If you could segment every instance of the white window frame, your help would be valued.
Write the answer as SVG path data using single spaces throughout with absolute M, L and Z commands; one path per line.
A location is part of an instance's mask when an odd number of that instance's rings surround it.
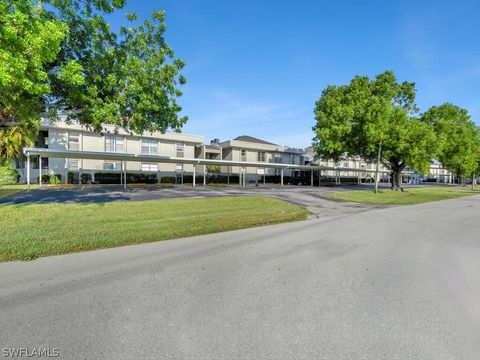
M 141 163 L 141 171 L 150 172 L 157 172 L 158 170 L 158 164 L 154 163 Z
M 80 132 L 75 131 L 73 132 L 68 131 L 68 150 L 80 150 Z M 71 147 L 73 146 L 71 145 L 77 145 L 75 146 Z
M 105 152 L 115 152 L 124 153 L 125 151 L 125 136 L 107 135 L 105 137 Z M 107 145 L 107 140 L 111 143 Z M 118 149 L 120 148 L 121 150 Z
M 266 162 L 267 156 L 267 152 L 265 151 L 258 151 L 257 154 L 257 158 L 258 162 Z
M 103 170 L 112 171 L 117 171 L 121 170 L 121 163 L 119 162 L 105 161 L 103 165 Z M 109 166 L 107 166 L 111 164 L 112 166 L 110 169 Z
M 185 148 L 185 144 L 182 142 L 176 142 L 175 145 L 175 149 L 176 157 L 184 157 Z
M 245 149 L 240 149 L 240 157 L 241 161 L 246 161 L 247 159 L 247 150 Z
M 140 143 L 141 149 L 141 154 L 153 155 L 157 155 L 158 153 L 158 140 L 154 139 L 141 139 L 141 145 Z M 145 147 L 147 151 L 143 151 Z

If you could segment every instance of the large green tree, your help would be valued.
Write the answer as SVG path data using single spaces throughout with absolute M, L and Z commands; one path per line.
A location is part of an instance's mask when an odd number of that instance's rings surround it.
M 331 158 L 337 160 L 345 156 L 359 156 L 369 161 L 374 161 L 381 162 L 392 171 L 392 188 L 396 190 L 401 189 L 401 172 L 408 166 L 420 172 L 426 172 L 431 160 L 435 136 L 429 125 L 419 120 L 415 115 L 418 110 L 415 103 L 415 84 L 408 82 L 398 83 L 392 71 L 386 71 L 373 79 L 363 76 L 357 76 L 349 84 L 340 86 L 328 86 L 323 92 L 317 103 L 314 111 L 316 120 L 314 144 L 318 155 L 324 158 Z
M 140 23 L 134 14 L 127 14 L 129 26 L 122 27 L 118 33 L 113 31 L 104 16 L 123 8 L 126 0 L 47 0 L 43 1 L 27 0 L 2 0 L 0 4 L 0 127 L 16 125 L 15 129 L 23 129 L 26 135 L 34 120 L 38 123 L 41 116 L 47 115 L 53 119 L 60 117 L 77 120 L 99 132 L 102 124 L 112 124 L 132 132 L 180 130 L 188 118 L 179 116 L 181 108 L 176 101 L 181 94 L 178 86 L 185 83 L 185 79 L 180 73 L 185 63 L 176 57 L 164 39 L 165 25 L 163 12 L 154 12 L 150 18 Z M 0 138 L 0 148 L 5 139 Z
M 450 103 L 448 103 L 438 106 L 434 106 L 427 110 L 421 117 L 424 122 L 430 124 L 433 128 L 436 134 L 437 139 L 436 144 L 436 156 L 445 168 L 462 178 L 462 182 L 467 177 L 473 176 L 478 166 L 478 130 L 475 124 L 470 118 L 468 111 Z

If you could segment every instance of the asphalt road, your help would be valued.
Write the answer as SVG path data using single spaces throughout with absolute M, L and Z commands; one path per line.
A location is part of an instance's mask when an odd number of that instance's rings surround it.
M 19 262 L 0 264 L 0 348 L 41 347 L 57 348 L 61 359 L 350 359 L 435 359 L 480 360 L 480 196 L 411 206 L 369 210 L 348 215 L 191 238 Z

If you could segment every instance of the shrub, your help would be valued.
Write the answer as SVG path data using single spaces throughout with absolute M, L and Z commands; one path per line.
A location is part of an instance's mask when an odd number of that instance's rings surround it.
M 161 176 L 160 183 L 164 183 L 173 184 L 175 183 L 176 177 L 172 176 L 163 176 L 162 178 Z
M 55 174 L 53 173 L 49 175 L 43 174 L 41 180 L 42 178 L 42 184 L 60 184 L 61 182 L 61 178 L 62 178 L 60 174 Z M 36 180 L 38 184 L 39 182 L 39 178 L 37 175 Z
M 82 184 L 86 184 L 91 183 L 92 179 L 92 175 L 88 173 L 82 173 L 80 179 L 81 177 L 81 182 Z
M 18 182 L 19 175 L 16 169 L 14 169 L 10 167 L 5 166 L 1 166 L 0 169 L 0 184 L 14 184 Z
M 76 177 L 74 172 L 68 172 L 68 182 L 69 184 L 73 184 L 76 183 L 75 178 Z
M 130 183 L 132 184 L 137 183 L 148 183 L 148 184 L 157 182 L 157 173 L 127 173 L 127 184 Z M 121 184 L 121 173 L 99 172 L 94 174 L 95 183 L 102 184 Z M 91 175 L 89 174 L 82 174 L 85 175 Z
M 50 176 L 48 175 L 42 175 L 42 178 L 41 179 L 43 184 L 48 184 L 50 181 Z M 37 183 L 39 183 L 39 179 L 38 175 L 36 179 Z
M 49 177 L 49 183 L 52 184 L 60 184 L 61 182 L 61 176 L 60 174 L 56 174 L 52 172 Z

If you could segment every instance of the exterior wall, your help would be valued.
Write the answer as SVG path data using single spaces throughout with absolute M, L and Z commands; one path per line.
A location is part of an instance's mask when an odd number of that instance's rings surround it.
M 42 119 L 41 130 L 48 131 L 48 148 L 69 150 L 69 135 L 78 135 L 78 150 L 85 151 L 106 152 L 106 136 L 115 135 L 123 139 L 123 152 L 138 154 L 142 154 L 141 145 L 142 139 L 157 141 L 158 154 L 163 156 L 176 157 L 176 143 L 183 143 L 183 157 L 190 158 L 195 158 L 195 148 L 203 144 L 203 137 L 199 136 L 175 133 L 167 133 L 163 134 L 159 132 L 145 134 L 141 136 L 129 134 L 122 130 L 118 130 L 118 134 L 115 134 L 115 129 L 110 126 L 105 126 L 105 131 L 101 134 L 95 133 L 77 124 L 67 124 L 63 122 L 49 122 Z M 67 180 L 69 170 L 78 173 L 91 173 L 116 170 L 105 170 L 105 164 L 110 161 L 85 159 L 76 160 L 49 158 L 48 169 L 42 169 L 42 175 L 53 173 L 62 175 L 62 182 Z M 157 163 L 157 177 L 172 175 L 183 172 L 181 168 L 177 169 L 176 164 Z M 128 161 L 125 169 L 130 172 L 142 172 L 142 163 Z M 31 169 L 31 182 L 36 182 L 39 175 L 39 169 Z M 184 173 L 193 173 L 193 165 L 186 164 L 182 166 Z M 19 169 L 21 176 L 20 181 L 26 182 L 26 171 Z M 78 163 L 78 168 L 72 169 L 69 165 Z M 203 173 L 203 167 L 197 167 L 197 173 Z
M 222 160 L 253 162 L 264 162 L 266 167 L 245 167 L 247 181 L 261 180 L 264 173 L 267 175 L 280 175 L 280 170 L 269 168 L 268 165 L 274 163 L 284 163 L 289 164 L 304 165 L 303 157 L 303 153 L 297 152 L 290 152 L 283 146 L 271 144 L 265 144 L 254 142 L 250 142 L 234 140 L 230 140 L 221 144 L 222 148 Z M 221 173 L 228 173 L 240 174 L 242 170 L 240 166 L 221 166 Z M 294 170 L 288 169 L 284 169 L 284 176 L 293 176 Z M 259 152 L 265 152 L 265 157 L 264 161 L 259 161 Z M 242 157 L 242 150 L 244 150 L 246 156 Z
M 74 144 L 78 150 L 83 151 L 106 152 L 106 137 L 115 135 L 123 140 L 123 152 L 137 154 L 143 153 L 141 143 L 143 139 L 157 142 L 157 154 L 170 157 L 177 157 L 177 143 L 183 143 L 183 158 L 207 158 L 213 154 L 220 153 L 223 160 L 254 162 L 260 162 L 258 156 L 259 152 L 265 152 L 264 167 L 245 167 L 247 181 L 261 180 L 262 175 L 280 175 L 280 169 L 267 168 L 269 164 L 276 163 L 299 165 L 304 165 L 306 159 L 314 159 L 313 148 L 308 148 L 306 152 L 278 145 L 236 140 L 230 140 L 222 143 L 213 150 L 203 145 L 203 137 L 199 136 L 175 133 L 157 133 L 138 135 L 132 135 L 119 128 L 117 132 L 113 126 L 105 126 L 103 134 L 97 134 L 77 124 L 67 124 L 63 122 L 56 122 L 52 123 L 42 120 L 41 125 L 41 131 L 48 131 L 48 147 L 52 149 L 69 149 L 69 137 L 78 135 L 78 145 Z M 63 182 L 67 180 L 69 170 L 79 174 L 114 170 L 105 170 L 105 164 L 109 161 L 84 159 L 76 160 L 50 158 L 46 169 L 31 169 L 31 182 L 36 182 L 40 174 L 47 175 L 51 173 L 61 174 Z M 375 164 L 367 162 L 362 159 L 351 157 L 337 162 L 322 159 L 313 161 L 322 166 L 371 170 L 375 170 Z M 193 164 L 182 165 L 162 163 L 154 164 L 158 168 L 156 177 L 169 176 L 193 173 Z M 439 182 L 453 182 L 454 176 L 437 162 L 433 162 L 426 179 L 435 179 Z M 322 172 L 322 176 L 359 177 L 359 172 L 328 170 Z M 240 174 L 243 169 L 239 166 L 221 166 L 221 173 Z M 130 161 L 126 164 L 128 172 L 142 172 L 142 163 Z M 293 176 L 299 172 L 293 169 L 284 169 L 284 176 Z M 26 171 L 19 167 L 20 181 L 26 182 Z M 373 172 L 360 172 L 360 178 L 373 178 Z M 196 174 L 200 175 L 204 173 L 205 166 L 196 166 Z M 418 178 L 418 174 L 410 174 L 408 179 Z M 246 153 L 245 159 L 241 157 L 242 148 Z M 380 171 L 388 170 L 385 166 L 380 165 Z M 388 174 L 382 174 L 382 179 L 388 179 Z M 78 163 L 78 168 L 71 168 Z

